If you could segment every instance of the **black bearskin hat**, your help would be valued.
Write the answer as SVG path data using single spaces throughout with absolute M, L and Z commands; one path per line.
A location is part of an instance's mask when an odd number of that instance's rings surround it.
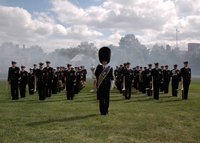
M 111 52 L 110 48 L 106 47 L 102 47 L 102 49 L 101 47 L 98 54 L 99 56 L 99 60 L 101 64 L 102 62 L 103 61 L 107 61 L 108 64 L 110 61 L 111 56 Z

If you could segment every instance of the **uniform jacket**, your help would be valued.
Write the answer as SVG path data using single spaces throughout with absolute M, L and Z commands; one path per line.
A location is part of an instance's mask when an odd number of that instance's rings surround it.
M 64 74 L 64 77 L 66 77 L 66 85 L 68 85 L 71 86 L 69 85 L 73 86 L 73 84 L 76 84 L 76 74 L 74 70 L 66 70 Z
M 53 68 L 51 67 L 48 68 L 46 67 L 43 69 L 46 70 L 47 74 L 47 78 L 48 82 L 51 82 L 53 79 Z
M 20 73 L 21 75 L 20 84 L 27 84 L 28 82 L 28 72 L 26 71 L 21 71 Z
M 15 83 L 20 82 L 21 76 L 19 67 L 14 67 L 16 68 L 10 67 L 8 73 L 8 81 L 12 83 Z
M 153 83 L 156 84 L 160 84 L 162 79 L 162 73 L 161 69 L 157 68 L 159 69 L 154 68 L 154 70 L 153 68 L 151 73 L 153 77 Z
M 191 80 L 191 70 L 192 69 L 188 68 L 182 67 L 184 68 L 181 68 L 180 74 L 182 78 L 183 76 L 183 82 L 186 83 L 190 84 Z
M 47 78 L 47 71 L 43 69 L 44 70 L 38 69 L 37 69 L 36 73 L 38 86 L 47 84 L 48 83 Z

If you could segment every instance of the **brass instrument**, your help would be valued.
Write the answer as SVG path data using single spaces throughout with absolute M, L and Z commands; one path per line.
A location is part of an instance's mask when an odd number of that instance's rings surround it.
M 34 88 L 34 92 L 36 92 L 36 75 L 35 77 Z
M 96 98 L 96 104 L 98 105 L 97 92 L 98 91 L 97 89 L 97 85 L 96 81 L 97 83 L 94 73 L 95 68 L 92 63 L 90 70 L 92 71 L 93 75 L 92 77 L 94 81 L 94 85 Z
M 152 90 L 151 88 L 152 92 L 154 90 L 153 83 L 153 75 L 152 78 Z
M 8 89 L 9 83 L 8 81 L 6 84 L 6 91 L 10 91 Z
M 125 86 L 125 76 L 123 76 L 123 87 L 122 91 L 126 91 Z
M 64 87 L 65 85 L 64 91 L 66 91 L 66 76 L 65 79 L 65 84 Z M 62 86 L 63 86 L 63 85 L 62 84 Z
M 185 99 L 184 90 L 183 81 L 183 77 L 181 77 L 181 81 L 182 89 L 181 87 L 182 93 L 182 99 Z
M 81 90 L 85 87 L 86 83 L 87 82 L 83 82 L 81 79 L 79 86 L 79 90 Z
M 117 79 L 115 75 L 114 83 L 114 87 L 117 88 L 116 83 L 116 79 Z

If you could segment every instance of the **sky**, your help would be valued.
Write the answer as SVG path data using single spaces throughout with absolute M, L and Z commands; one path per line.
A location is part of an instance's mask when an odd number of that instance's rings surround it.
M 4 42 L 12 42 L 20 45 L 21 48 L 24 43 L 28 47 L 35 45 L 41 46 L 46 53 L 51 52 L 59 48 L 77 47 L 83 41 L 93 42 L 98 48 L 112 44 L 117 46 L 120 39 L 127 34 L 134 34 L 138 38 L 140 42 L 150 48 L 155 44 L 166 46 L 168 44 L 175 48 L 176 44 L 176 29 L 179 29 L 178 38 L 178 43 L 181 50 L 187 50 L 187 43 L 200 43 L 200 0 L 8 0 L 0 0 L 0 45 Z

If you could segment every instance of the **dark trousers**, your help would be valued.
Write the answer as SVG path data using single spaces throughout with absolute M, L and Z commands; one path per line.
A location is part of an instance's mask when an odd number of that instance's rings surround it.
M 178 92 L 178 90 L 179 82 L 173 82 L 172 80 L 172 96 L 177 96 Z
M 184 83 L 183 81 L 183 84 L 184 90 L 182 94 L 184 95 L 182 95 L 182 99 L 183 99 L 187 100 L 188 98 L 189 85 L 191 84 L 187 83 Z
M 75 87 L 75 94 L 78 94 L 80 90 L 79 91 L 79 86 L 80 82 L 78 81 Z
M 147 89 L 148 87 L 147 91 L 147 95 L 150 96 L 152 96 L 152 89 L 151 91 L 152 87 L 152 83 L 151 85 L 149 81 L 146 86 Z
M 38 84 L 38 90 L 39 96 L 39 100 L 45 100 L 46 98 L 46 85 L 44 84 Z
M 52 83 L 53 82 L 49 81 L 46 87 L 46 97 L 51 97 L 52 87 Z
M 98 91 L 98 95 L 100 100 L 99 99 L 99 103 L 100 111 L 101 115 L 105 115 L 108 114 L 109 102 L 110 95 L 110 91 L 109 90 L 107 91 Z
M 52 84 L 52 94 L 57 94 L 57 81 L 54 81 Z
M 66 85 L 67 93 L 67 100 L 73 100 L 74 96 L 74 86 L 72 85 Z
M 12 83 L 11 84 L 11 90 L 12 100 L 18 100 L 19 99 L 18 94 L 18 83 L 16 82 Z
M 119 82 L 119 92 L 122 93 L 122 84 L 123 83 Z
M 125 99 L 131 99 L 131 85 L 127 86 L 126 85 L 126 90 L 124 91 L 125 93 Z
M 155 83 L 153 84 L 154 88 L 154 99 L 160 100 L 159 99 L 159 92 L 160 84 L 159 83 Z
M 160 85 L 160 91 L 163 92 L 164 90 L 164 84 L 162 82 Z
M 34 94 L 34 84 L 33 83 L 29 83 L 28 85 L 29 89 L 29 94 L 32 95 Z
M 169 81 L 165 81 L 163 82 L 164 86 L 163 84 L 164 93 L 168 93 L 169 87 Z
M 26 84 L 24 83 L 20 83 L 20 94 L 21 98 L 24 98 L 26 95 Z
M 146 83 L 147 82 L 143 81 L 142 89 L 142 93 L 145 93 L 146 91 Z

